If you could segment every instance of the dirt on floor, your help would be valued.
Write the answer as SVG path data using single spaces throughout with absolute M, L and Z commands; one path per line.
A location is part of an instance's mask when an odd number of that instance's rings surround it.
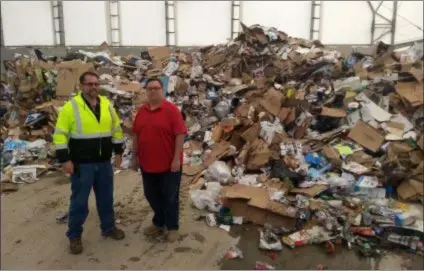
M 280 269 L 316 269 L 318 265 L 331 269 L 424 269 L 423 259 L 413 254 L 385 254 L 378 258 L 364 258 L 352 250 L 348 250 L 341 247 L 332 255 L 328 255 L 323 247 L 311 245 L 291 250 L 285 246 L 281 252 L 275 254 L 265 253 L 258 249 L 259 236 L 258 227 L 252 225 L 232 226 L 230 233 L 218 228 L 210 228 L 202 221 L 197 220 L 201 212 L 191 207 L 189 201 L 189 185 L 183 182 L 181 190 L 181 230 L 182 236 L 179 242 L 169 244 L 160 239 L 148 239 L 142 233 L 142 229 L 150 225 L 152 216 L 151 210 L 143 195 L 140 175 L 130 171 L 125 171 L 115 175 L 115 209 L 118 226 L 126 232 L 126 238 L 120 242 L 101 237 L 94 196 L 89 197 L 90 213 L 84 226 L 83 240 L 84 252 L 80 255 L 69 255 L 68 242 L 65 233 L 67 228 L 66 224 L 57 224 L 56 216 L 66 213 L 69 204 L 70 188 L 68 178 L 58 174 L 52 174 L 33 184 L 22 186 L 18 192 L 2 196 L 1 203 L 2 214 L 1 225 L 1 269 L 10 269 L 129 269 L 254 269 L 256 260 L 266 262 Z M 227 250 L 233 246 L 238 246 L 243 252 L 243 259 L 223 260 Z

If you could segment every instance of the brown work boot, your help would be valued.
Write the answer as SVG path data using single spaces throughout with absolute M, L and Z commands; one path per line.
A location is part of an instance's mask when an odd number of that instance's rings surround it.
M 83 250 L 83 246 L 82 243 L 81 238 L 78 238 L 70 240 L 70 250 L 71 254 L 78 255 L 76 254 L 81 254 Z
M 112 231 L 105 233 L 101 234 L 105 237 L 109 237 L 116 240 L 121 240 L 125 238 L 125 234 L 122 230 L 115 227 Z
M 168 230 L 166 237 L 166 241 L 170 242 L 171 243 L 175 242 L 179 240 L 181 236 L 177 230 L 170 230 L 169 232 Z
M 164 228 L 160 228 L 155 226 L 156 225 L 152 225 L 147 227 L 143 230 L 144 235 L 148 235 L 146 236 L 153 235 L 157 235 L 164 234 Z

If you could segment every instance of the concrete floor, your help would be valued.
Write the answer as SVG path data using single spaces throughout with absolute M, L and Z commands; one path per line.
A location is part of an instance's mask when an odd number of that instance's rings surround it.
M 8 269 L 137 269 L 239 269 L 254 269 L 256 260 L 266 262 L 280 269 L 316 269 L 319 264 L 331 269 L 424 269 L 423 259 L 413 254 L 397 253 L 389 253 L 372 260 L 361 256 L 353 250 L 348 250 L 340 246 L 333 255 L 328 255 L 323 246 L 313 245 L 292 249 L 286 247 L 272 260 L 268 254 L 258 250 L 259 236 L 258 227 L 252 225 L 232 226 L 230 233 L 218 228 L 210 228 L 202 221 L 197 221 L 200 212 L 189 205 L 189 185 L 183 183 L 181 193 L 181 229 L 182 237 L 178 243 L 168 244 L 159 239 L 149 239 L 142 235 L 142 228 L 149 225 L 152 217 L 151 210 L 144 198 L 140 182 L 140 176 L 133 172 L 127 171 L 115 176 L 115 195 L 116 215 L 120 222 L 119 226 L 125 230 L 127 237 L 122 241 L 103 239 L 100 235 L 99 224 L 93 196 L 89 202 L 91 212 L 85 224 L 83 237 L 84 251 L 82 255 L 70 255 L 68 251 L 68 242 L 65 236 L 66 224 L 56 224 L 56 216 L 68 209 L 70 188 L 67 178 L 58 174 L 54 174 L 40 180 L 36 183 L 22 186 L 18 192 L 2 196 L 1 203 L 2 211 L 1 230 L 1 269 Z M 238 246 L 243 252 L 244 259 L 224 260 L 225 253 L 231 246 Z

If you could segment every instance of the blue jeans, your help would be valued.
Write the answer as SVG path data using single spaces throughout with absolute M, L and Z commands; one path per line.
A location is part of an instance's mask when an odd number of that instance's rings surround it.
M 83 230 L 83 225 L 89 213 L 88 205 L 88 201 L 91 190 L 93 188 L 95 195 L 98 214 L 100 218 L 102 232 L 105 233 L 109 232 L 114 229 L 115 225 L 113 203 L 113 192 L 114 188 L 113 181 L 113 169 L 110 161 L 106 162 L 81 164 L 74 164 L 75 167 L 74 172 L 71 177 L 71 194 L 68 227 L 67 236 L 70 240 L 81 237 Z
M 176 172 L 154 173 L 148 173 L 142 171 L 144 191 L 144 194 L 154 212 L 153 221 L 152 221 L 155 226 L 161 228 L 165 228 L 168 230 L 179 230 L 179 195 L 182 171 Z

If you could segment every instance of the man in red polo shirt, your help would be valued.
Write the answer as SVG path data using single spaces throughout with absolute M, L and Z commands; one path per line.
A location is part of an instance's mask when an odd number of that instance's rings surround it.
M 142 106 L 139 110 L 135 118 L 133 125 L 133 132 L 135 136 L 133 142 L 134 146 L 133 165 L 134 169 L 141 169 L 143 179 L 144 193 L 146 198 L 154 212 L 153 225 L 144 230 L 145 235 L 156 234 L 164 234 L 166 229 L 166 236 L 168 241 L 172 242 L 179 239 L 179 194 L 182 170 L 184 138 L 187 132 L 182 115 L 178 108 L 173 104 L 164 99 L 162 80 L 156 78 L 152 78 L 147 81 L 146 85 L 147 95 L 149 103 Z

